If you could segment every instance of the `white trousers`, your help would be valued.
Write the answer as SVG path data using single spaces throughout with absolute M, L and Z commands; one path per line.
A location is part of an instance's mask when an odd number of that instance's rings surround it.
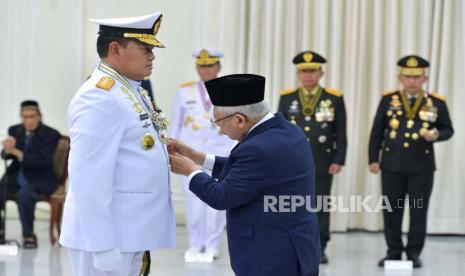
M 122 253 L 122 261 L 121 266 L 117 269 L 113 271 L 109 272 L 101 271 L 94 268 L 93 253 L 85 251 L 67 248 L 70 261 L 73 273 L 74 276 L 139 276 L 140 271 L 142 266 L 142 258 L 144 252 L 126 253 Z
M 206 249 L 211 248 L 218 248 L 225 225 L 225 212 L 223 211 L 215 210 L 202 201 L 193 193 L 189 189 L 189 183 L 187 183 L 187 177 L 184 177 L 183 182 L 186 223 L 188 234 L 190 247 L 200 248 L 205 247 Z

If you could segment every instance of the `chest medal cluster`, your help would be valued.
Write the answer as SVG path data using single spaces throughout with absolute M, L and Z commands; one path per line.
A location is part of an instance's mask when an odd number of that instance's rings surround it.
M 435 123 L 437 118 L 437 107 L 434 106 L 431 98 L 425 92 L 421 91 L 411 105 L 406 95 L 404 92 L 392 95 L 388 110 L 386 112 L 390 129 L 388 134 L 389 138 L 393 140 L 398 138 L 398 134 L 401 127 L 401 123 L 405 121 L 405 129 L 402 134 L 404 139 L 409 139 L 416 141 L 426 133 L 430 127 L 432 123 Z M 410 146 L 409 142 L 404 142 L 403 145 L 406 149 Z

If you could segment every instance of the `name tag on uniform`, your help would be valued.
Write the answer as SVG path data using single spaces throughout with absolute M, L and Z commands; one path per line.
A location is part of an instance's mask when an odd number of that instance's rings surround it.
M 149 117 L 150 116 L 146 113 L 140 115 L 140 120 L 143 121 L 148 119 Z
M 189 100 L 191 101 L 186 101 L 186 104 L 194 104 L 197 102 L 194 100 Z

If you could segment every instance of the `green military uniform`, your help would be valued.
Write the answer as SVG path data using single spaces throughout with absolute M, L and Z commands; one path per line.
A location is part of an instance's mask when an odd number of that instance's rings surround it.
M 384 93 L 379 105 L 374 120 L 369 143 L 369 164 L 378 163 L 381 159 L 380 166 L 382 173 L 382 194 L 386 196 L 394 212 L 384 211 L 384 231 L 388 249 L 386 259 L 401 259 L 402 252 L 405 250 L 409 259 L 417 261 L 423 247 L 426 233 L 427 207 L 433 184 L 434 173 L 436 169 L 434 155 L 433 142 L 429 142 L 422 136 L 429 131 L 437 131 L 438 135 L 436 142 L 449 139 L 453 134 L 453 129 L 444 97 L 437 94 L 420 91 L 414 96 L 399 90 Z M 401 66 L 401 74 L 408 76 L 420 76 L 424 74 L 424 69 L 430 64 L 419 56 L 406 56 L 397 63 Z M 407 245 L 404 249 L 401 234 L 403 211 L 403 204 L 397 204 L 404 201 L 405 195 L 409 193 L 410 213 L 410 225 Z M 421 267 L 421 262 L 416 264 Z M 380 262 L 380 266 L 384 265 Z
M 315 164 L 316 176 L 316 195 L 320 197 L 330 195 L 331 190 L 332 176 L 329 172 L 330 165 L 334 163 L 340 165 L 344 165 L 345 161 L 347 144 L 346 125 L 346 112 L 342 93 L 336 90 L 322 87 L 318 85 L 311 91 L 307 91 L 303 86 L 295 89 L 288 89 L 281 91 L 278 111 L 282 113 L 289 121 L 299 126 L 304 132 L 311 146 Z M 294 63 L 298 70 L 319 70 L 322 63 L 326 60 L 315 52 L 308 51 L 298 54 L 294 59 Z M 323 253 L 330 238 L 329 231 L 329 212 L 323 212 L 321 209 L 318 214 L 320 229 L 321 252 Z

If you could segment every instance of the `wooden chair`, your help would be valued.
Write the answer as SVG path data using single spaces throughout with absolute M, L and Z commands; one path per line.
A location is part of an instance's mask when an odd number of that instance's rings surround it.
M 54 172 L 58 179 L 59 180 L 57 189 L 52 195 L 48 197 L 44 196 L 39 196 L 38 201 L 44 201 L 50 203 L 51 212 L 49 228 L 49 236 L 51 244 L 55 244 L 61 232 L 61 221 L 64 203 L 66 195 L 66 184 L 68 177 L 68 159 L 70 147 L 70 138 L 67 136 L 62 136 L 58 143 L 56 150 L 54 154 L 53 164 Z M 56 230 L 57 238 L 55 235 L 55 229 Z

